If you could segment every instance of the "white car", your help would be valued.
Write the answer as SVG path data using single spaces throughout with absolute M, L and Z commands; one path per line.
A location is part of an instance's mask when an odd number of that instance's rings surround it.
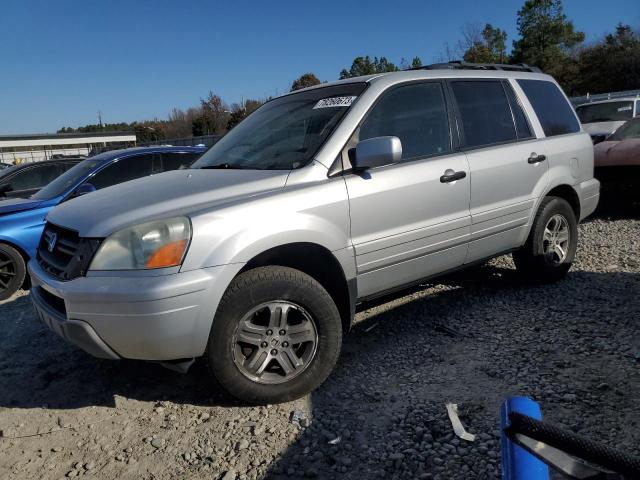
M 600 136 L 605 137 L 611 134 L 628 120 L 640 115 L 640 97 L 629 96 L 587 103 L 577 106 L 575 110 L 583 126 L 583 129 L 590 134 L 592 138 Z

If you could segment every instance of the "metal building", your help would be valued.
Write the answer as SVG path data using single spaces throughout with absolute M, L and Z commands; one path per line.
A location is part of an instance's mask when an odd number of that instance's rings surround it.
M 0 136 L 0 162 L 7 164 L 40 161 L 61 155 L 88 155 L 93 151 L 99 150 L 130 147 L 136 145 L 136 135 L 132 132 L 92 132 L 93 133 L 45 134 L 13 135 Z

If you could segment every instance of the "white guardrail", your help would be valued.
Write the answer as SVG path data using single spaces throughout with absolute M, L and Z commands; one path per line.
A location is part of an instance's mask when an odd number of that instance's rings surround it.
M 90 149 L 86 147 L 82 147 L 80 148 L 50 149 L 45 150 L 29 150 L 13 152 L 0 152 L 0 162 L 7 164 L 18 164 L 36 162 L 49 159 L 54 155 L 88 155 Z
M 636 90 L 632 90 L 597 94 L 589 94 L 582 96 L 571 97 L 570 99 L 571 103 L 575 106 L 582 104 L 587 103 L 618 98 L 625 97 L 636 97 L 640 98 L 640 89 Z

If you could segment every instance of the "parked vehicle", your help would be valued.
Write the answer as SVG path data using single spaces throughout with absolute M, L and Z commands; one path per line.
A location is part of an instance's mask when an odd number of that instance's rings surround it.
M 601 181 L 608 191 L 609 196 L 632 196 L 640 199 L 639 189 L 640 185 L 640 117 L 627 121 L 603 142 L 594 146 L 595 164 L 595 176 Z
M 578 242 L 577 223 L 596 209 L 600 184 L 593 176 L 593 146 L 556 81 L 524 66 L 487 66 L 485 70 L 432 66 L 426 69 L 361 77 L 305 89 L 269 101 L 223 137 L 191 169 L 130 182 L 64 204 L 49 213 L 36 258 L 29 262 L 33 303 L 45 325 L 97 358 L 157 360 L 186 368 L 193 357 L 205 356 L 221 387 L 246 403 L 272 403 L 296 398 L 320 386 L 337 362 L 344 332 L 350 329 L 357 303 L 511 251 L 522 274 L 538 282 L 562 279 L 572 265 Z
M 82 160 L 81 158 L 67 158 L 63 160 L 52 160 L 22 164 L 5 169 L 0 172 L 0 201 L 4 198 L 25 198 L 35 193 L 43 187 L 64 173 Z
M 576 107 L 576 111 L 585 131 L 591 135 L 594 143 L 598 143 L 602 141 L 628 120 L 640 115 L 640 98 L 636 97 L 623 97 L 607 100 L 597 101 L 580 105 Z
M 30 197 L 9 199 L 0 202 L 0 300 L 8 298 L 23 285 L 26 273 L 26 262 L 34 257 L 45 223 L 44 219 L 48 212 L 56 206 L 73 198 L 123 182 L 165 171 L 189 167 L 205 150 L 204 148 L 186 147 L 155 147 L 151 148 L 137 148 L 108 152 L 82 161 Z M 59 248 L 65 248 L 61 242 Z M 93 213 L 99 214 L 99 209 Z

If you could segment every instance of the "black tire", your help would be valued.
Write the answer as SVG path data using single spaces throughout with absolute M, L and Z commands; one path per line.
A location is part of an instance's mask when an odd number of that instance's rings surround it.
M 222 298 L 213 322 L 206 355 L 210 369 L 220 385 L 229 394 L 244 402 L 255 404 L 266 404 L 284 402 L 298 398 L 312 391 L 321 385 L 333 369 L 339 356 L 342 342 L 342 322 L 337 308 L 332 298 L 320 284 L 307 274 L 291 268 L 279 266 L 268 266 L 253 269 L 243 273 L 234 279 Z M 295 308 L 289 310 L 298 315 L 304 312 L 314 329 L 315 343 L 309 360 L 302 371 L 286 381 L 286 374 L 278 362 L 271 364 L 276 373 L 266 373 L 277 379 L 278 372 L 283 374 L 282 383 L 265 384 L 261 378 L 250 379 L 244 366 L 251 354 L 242 358 L 247 347 L 236 341 L 242 324 L 260 314 L 260 308 L 269 308 L 279 301 L 301 307 L 299 311 Z M 269 350 L 275 339 L 270 336 L 269 345 L 263 352 L 275 353 L 277 349 Z M 268 342 L 248 347 L 254 353 Z M 280 309 L 280 315 L 287 323 L 289 313 L 283 314 Z M 285 347 L 284 337 L 278 337 L 281 341 L 279 346 Z M 260 307 L 267 303 L 270 307 Z M 260 334 L 260 342 L 265 338 Z M 250 313 L 258 308 L 255 314 Z M 295 348 L 292 341 L 291 349 Z
M 5 300 L 12 296 L 24 283 L 26 274 L 26 267 L 25 262 L 21 254 L 15 249 L 9 245 L 0 243 L 0 301 Z
M 528 238 L 524 246 L 513 253 L 513 259 L 517 269 L 527 279 L 539 283 L 548 283 L 557 281 L 565 277 L 570 268 L 575 257 L 578 241 L 578 232 L 576 215 L 568 202 L 560 197 L 545 197 L 542 202 L 537 212 Z M 545 255 L 545 248 L 550 243 L 545 240 L 545 229 L 551 220 L 559 217 L 566 219 L 569 238 L 566 244 L 566 257 L 560 261 L 558 255 Z

